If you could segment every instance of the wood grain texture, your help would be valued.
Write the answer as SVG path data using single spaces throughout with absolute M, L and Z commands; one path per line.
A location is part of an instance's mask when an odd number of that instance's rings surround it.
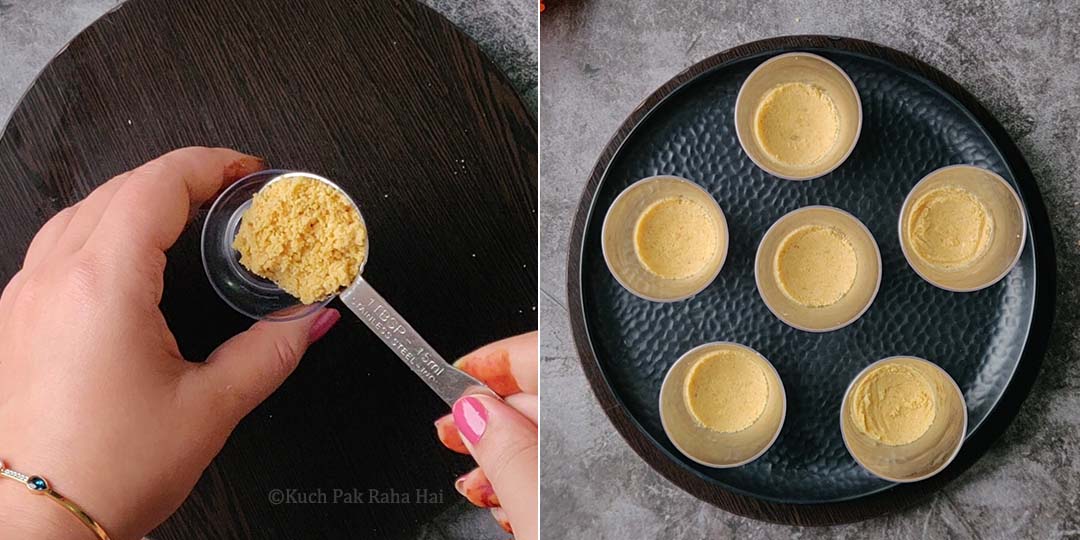
M 649 465 L 687 492 L 730 512 L 760 520 L 797 525 L 827 525 L 856 521 L 891 512 L 914 504 L 932 494 L 972 465 L 1002 433 L 1015 415 L 1038 373 L 1053 318 L 1055 286 L 1055 258 L 1048 218 L 1032 174 L 1022 155 L 1001 126 L 974 97 L 943 73 L 904 53 L 861 40 L 824 36 L 787 36 L 749 43 L 707 58 L 674 77 L 642 102 L 619 128 L 602 153 L 588 181 L 572 227 L 568 265 L 568 293 L 571 324 L 584 371 L 605 412 L 628 443 Z M 767 52 L 799 48 L 829 48 L 858 53 L 882 59 L 925 78 L 945 90 L 973 114 L 1005 156 L 1026 202 L 1036 254 L 1036 267 L 1042 269 L 1035 300 L 1036 320 L 1042 323 L 1033 326 L 1019 366 L 1003 396 L 984 424 L 969 437 L 957 458 L 945 471 L 926 481 L 896 486 L 873 495 L 839 503 L 794 505 L 772 502 L 731 492 L 705 480 L 665 456 L 643 432 L 619 400 L 603 374 L 588 336 L 582 300 L 581 251 L 594 197 L 613 157 L 635 128 L 650 111 L 688 81 L 730 61 Z
M 364 274 L 436 349 L 451 360 L 489 341 L 536 328 L 537 127 L 506 79 L 469 39 L 434 11 L 408 0 L 197 0 L 130 0 L 83 32 L 42 72 L 13 115 L 0 142 L 1 282 L 6 283 L 21 265 L 23 253 L 37 229 L 58 210 L 78 200 L 107 179 L 171 149 L 187 145 L 223 145 L 267 158 L 273 167 L 307 170 L 326 176 L 346 188 L 362 205 L 370 232 L 371 258 Z M 311 349 L 295 375 L 241 424 L 180 511 L 153 535 L 160 539 L 338 538 L 409 537 L 459 500 L 452 481 L 474 465 L 471 460 L 442 449 L 431 423 L 448 408 L 361 324 L 348 314 L 335 330 Z M 162 308 L 185 356 L 197 360 L 252 322 L 229 309 L 212 291 L 200 263 L 197 220 L 169 253 Z M 428 504 L 269 504 L 270 489 L 344 490 L 442 493 L 442 501 Z

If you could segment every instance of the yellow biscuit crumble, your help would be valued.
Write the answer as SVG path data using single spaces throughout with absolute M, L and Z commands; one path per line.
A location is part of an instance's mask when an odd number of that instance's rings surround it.
M 666 279 L 682 279 L 693 277 L 707 267 L 719 247 L 720 239 L 714 218 L 704 206 L 692 200 L 682 197 L 668 197 L 655 202 L 645 209 L 635 225 L 634 246 L 637 257 L 644 267 L 653 274 Z
M 851 414 L 852 420 L 857 429 L 869 437 L 889 446 L 898 446 L 908 444 L 918 439 L 928 431 L 934 420 L 937 412 L 933 385 L 916 369 L 900 364 L 886 363 L 875 368 L 862 379 L 853 391 Z
M 767 154 L 776 161 L 791 166 L 803 167 L 812 165 L 826 156 L 839 139 L 840 127 L 840 117 L 836 105 L 825 90 L 817 86 L 801 82 L 780 84 L 768 91 L 762 99 L 755 113 L 755 134 Z
M 241 264 L 253 273 L 272 281 L 305 304 L 319 302 L 355 281 L 366 254 L 366 231 L 358 213 L 347 198 L 334 187 L 313 178 L 299 176 L 283 178 L 268 184 L 254 195 L 252 205 L 242 216 L 239 230 L 232 247 L 239 252 Z
M 782 292 L 790 299 L 801 305 L 809 307 L 825 307 L 839 302 L 854 285 L 858 270 L 858 260 L 855 250 L 847 236 L 841 231 L 832 227 L 813 225 L 807 225 L 794 230 L 784 238 L 777 253 L 775 261 L 775 276 Z
M 753 425 L 765 411 L 769 395 L 769 383 L 766 374 L 753 354 L 742 350 L 729 350 L 710 353 L 697 361 L 688 374 L 683 388 L 684 400 L 691 415 L 698 424 L 714 431 L 728 433 L 741 431 Z
M 960 187 L 946 186 L 931 190 L 918 199 L 912 210 L 909 228 L 907 234 L 916 254 L 929 264 L 944 270 L 953 270 L 968 267 L 982 256 L 990 246 L 993 229 L 993 221 L 987 210 L 974 194 Z

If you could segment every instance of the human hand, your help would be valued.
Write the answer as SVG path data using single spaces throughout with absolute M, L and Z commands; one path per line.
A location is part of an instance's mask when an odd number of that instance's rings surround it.
M 537 333 L 532 332 L 493 343 L 469 354 L 456 362 L 455 366 L 479 379 L 505 399 L 500 401 L 485 395 L 468 396 L 455 403 L 452 414 L 440 418 L 435 423 L 440 441 L 452 450 L 473 455 L 480 467 L 458 478 L 455 488 L 475 505 L 489 508 L 502 527 L 520 540 L 534 540 L 538 538 L 538 462 L 537 439 L 538 390 Z
M 341 315 L 325 309 L 298 321 L 259 323 L 221 345 L 203 364 L 184 360 L 159 308 L 167 249 L 174 243 L 197 208 L 231 182 L 265 167 L 261 160 L 226 149 L 188 148 L 169 153 L 105 183 L 83 200 L 57 214 L 43 226 L 30 245 L 22 269 L 9 281 L 0 300 L 0 458 L 12 469 L 45 477 L 56 490 L 84 508 L 116 540 L 140 538 L 177 509 L 238 422 L 282 383 L 293 370 L 309 344 L 324 335 Z M 0 518 L 6 538 L 95 538 L 91 532 L 59 506 L 8 480 L 0 478 Z

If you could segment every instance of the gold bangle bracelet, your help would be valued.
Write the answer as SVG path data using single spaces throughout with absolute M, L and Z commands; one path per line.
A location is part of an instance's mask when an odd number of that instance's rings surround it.
M 26 486 L 32 492 L 39 495 L 45 495 L 60 505 L 73 515 L 88 528 L 101 540 L 110 540 L 109 536 L 100 524 L 76 504 L 52 489 L 49 484 L 43 477 L 35 475 L 26 475 L 7 468 L 4 462 L 0 459 L 0 475 L 19 482 Z

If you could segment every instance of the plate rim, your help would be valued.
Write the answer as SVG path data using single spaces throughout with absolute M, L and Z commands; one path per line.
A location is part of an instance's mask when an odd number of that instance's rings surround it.
M 1035 179 L 1018 147 L 998 121 L 973 95 L 944 73 L 909 54 L 865 40 L 829 35 L 790 35 L 763 39 L 739 45 L 701 60 L 677 74 L 642 100 L 610 138 L 594 165 L 577 206 L 570 233 L 567 266 L 567 290 L 570 324 L 578 357 L 594 395 L 619 434 L 648 465 L 684 491 L 729 512 L 754 519 L 792 525 L 831 525 L 857 521 L 907 508 L 927 498 L 976 462 L 1015 418 L 1038 373 L 1053 323 L 1056 282 L 1056 261 L 1049 218 Z M 884 62 L 923 79 L 959 104 L 971 116 L 1003 155 L 1017 185 L 1028 216 L 1036 268 L 1031 326 L 1013 376 L 980 427 L 970 434 L 954 462 L 936 476 L 922 482 L 892 485 L 872 493 L 841 501 L 818 503 L 787 503 L 767 500 L 716 485 L 675 461 L 644 432 L 611 387 L 600 366 L 585 320 L 581 268 L 585 229 L 593 213 L 596 193 L 614 157 L 639 124 L 659 105 L 692 81 L 726 64 L 750 57 L 800 50 L 863 55 Z

